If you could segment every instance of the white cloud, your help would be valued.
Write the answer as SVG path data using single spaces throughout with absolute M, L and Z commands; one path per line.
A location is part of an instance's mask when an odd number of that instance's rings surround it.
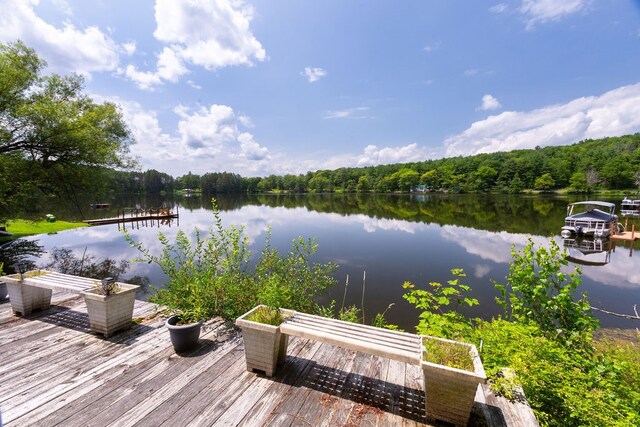
M 126 68 L 124 72 L 127 77 L 136 83 L 139 88 L 145 90 L 149 90 L 153 88 L 153 87 L 162 83 L 162 81 L 158 73 L 152 72 L 148 72 L 138 71 L 135 66 L 130 64 Z
M 327 111 L 323 119 L 335 119 L 356 118 L 360 119 L 362 118 L 366 118 L 368 117 L 358 113 L 370 110 L 368 107 L 357 107 L 341 110 L 335 110 Z
M 504 3 L 499 3 L 494 5 L 489 8 L 489 11 L 493 13 L 497 13 L 497 14 L 505 12 L 508 8 L 508 4 Z
M 501 107 L 500 103 L 496 98 L 489 94 L 487 94 L 482 97 L 482 104 L 479 108 L 479 110 L 487 111 L 489 110 L 493 110 L 497 109 Z
M 469 155 L 492 152 L 531 148 L 538 146 L 571 144 L 584 139 L 594 139 L 609 136 L 617 136 L 640 132 L 640 83 L 615 89 L 598 96 L 584 97 L 573 100 L 565 104 L 557 104 L 526 112 L 507 111 L 473 123 L 470 127 L 460 134 L 449 137 L 444 142 L 447 156 Z
M 367 166 L 410 162 L 424 160 L 428 157 L 428 152 L 414 143 L 401 147 L 385 147 L 380 149 L 374 145 L 369 145 L 364 149 L 364 153 L 359 156 L 356 163 L 358 167 Z
M 422 49 L 426 52 L 432 52 L 441 48 L 442 44 L 439 40 L 438 42 L 435 42 L 427 45 Z
M 477 69 L 468 69 L 464 71 L 464 74 L 467 76 L 474 76 L 478 74 L 479 70 Z
M 130 41 L 130 42 L 123 43 L 122 46 L 123 49 L 128 56 L 132 56 L 135 53 L 136 49 L 136 44 L 134 41 Z
M 307 78 L 309 83 L 312 83 L 317 81 L 321 78 L 325 76 L 327 74 L 325 70 L 321 68 L 313 67 L 305 67 L 304 71 L 300 74 Z
M 139 103 L 123 101 L 119 99 L 109 99 L 121 106 L 123 117 L 137 142 L 132 148 L 132 153 L 140 158 L 143 168 L 154 168 L 178 176 L 189 170 L 195 173 L 202 173 L 225 170 L 240 173 L 244 176 L 254 175 L 266 170 L 271 166 L 269 150 L 256 142 L 252 134 L 238 131 L 240 119 L 236 116 L 232 108 L 224 105 L 214 105 L 192 109 L 183 105 L 176 106 L 173 111 L 179 118 L 176 130 L 170 133 L 162 130 L 157 112 L 145 110 Z
M 268 151 L 265 147 L 261 147 L 258 143 L 255 142 L 252 135 L 246 132 L 241 134 L 236 138 L 240 144 L 241 151 L 243 156 L 249 160 L 261 160 L 268 159 L 269 157 Z
M 161 84 L 165 81 L 174 83 L 178 81 L 180 77 L 189 72 L 181 59 L 173 49 L 165 46 L 162 51 L 158 56 L 157 63 L 157 68 L 155 72 L 148 72 L 138 71 L 136 67 L 130 64 L 126 68 L 125 75 L 135 82 L 140 89 L 147 90 L 152 90 L 154 86 Z
M 154 86 L 161 84 L 166 81 L 174 83 L 190 71 L 185 64 L 198 65 L 210 70 L 237 65 L 253 65 L 255 61 L 263 61 L 266 57 L 265 50 L 252 33 L 249 25 L 253 15 L 252 8 L 244 5 L 241 0 L 205 0 L 201 1 L 179 0 L 157 0 L 155 7 L 156 28 L 154 35 L 158 40 L 167 44 L 158 56 L 156 71 L 139 71 L 133 64 L 126 67 L 125 75 L 135 82 L 138 87 L 145 90 L 152 90 Z M 191 86 L 198 89 L 198 85 L 190 81 Z
M 519 11 L 524 15 L 527 22 L 527 29 L 532 29 L 537 23 L 545 23 L 551 21 L 557 21 L 567 16 L 581 11 L 585 9 L 589 1 L 587 0 L 565 0 L 561 1 L 553 0 L 523 0 Z
M 239 123 L 246 128 L 253 128 L 254 126 L 250 118 L 251 117 L 249 117 L 245 115 L 239 115 L 238 118 Z
M 179 0 L 157 0 L 155 10 L 157 26 L 154 36 L 159 40 L 171 44 L 183 59 L 197 65 L 212 69 L 235 65 L 252 65 L 255 60 L 262 61 L 266 58 L 265 50 L 249 29 L 253 14 L 252 8 L 237 0 L 207 0 L 199 1 Z
M 187 80 L 187 84 L 193 88 L 197 90 L 201 90 L 202 88 L 202 86 L 197 84 L 195 81 L 191 80 Z
M 89 77 L 92 72 L 111 71 L 116 69 L 119 61 L 118 53 L 119 47 L 110 37 L 102 32 L 98 27 L 92 26 L 80 29 L 67 22 L 60 28 L 46 22 L 36 15 L 34 8 L 39 2 L 38 0 L 0 0 L 0 42 L 12 42 L 17 39 L 21 39 L 25 44 L 35 49 L 40 56 L 47 61 L 51 70 L 58 73 L 76 72 Z

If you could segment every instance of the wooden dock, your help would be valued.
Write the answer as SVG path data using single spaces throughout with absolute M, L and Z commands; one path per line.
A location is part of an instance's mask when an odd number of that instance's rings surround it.
M 421 373 L 418 367 L 298 338 L 291 339 L 286 362 L 275 378 L 269 378 L 246 371 L 241 336 L 218 318 L 205 325 L 198 350 L 179 356 L 173 350 L 162 318 L 156 314 L 154 304 L 136 301 L 134 312 L 135 327 L 107 339 L 89 332 L 86 308 L 82 299 L 70 294 L 54 293 L 51 309 L 22 318 L 13 316 L 8 302 L 0 303 L 0 404 L 4 426 L 322 426 L 424 426 L 424 398 Z M 496 397 L 486 387 L 479 388 L 470 426 L 536 426 L 529 407 Z
M 118 211 L 117 216 L 108 218 L 86 220 L 82 221 L 91 226 L 113 224 L 120 224 L 132 222 L 144 222 L 149 221 L 153 224 L 156 221 L 158 225 L 179 218 L 179 213 L 174 213 L 168 209 L 133 209 L 126 211 L 127 210 Z

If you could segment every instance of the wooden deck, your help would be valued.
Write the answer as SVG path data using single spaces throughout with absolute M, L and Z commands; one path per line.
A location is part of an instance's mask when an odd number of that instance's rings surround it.
M 72 294 L 54 293 L 51 309 L 22 318 L 13 316 L 8 302 L 0 303 L 0 406 L 5 426 L 233 426 L 237 425 L 256 426 L 424 426 L 424 400 L 421 372 L 418 367 L 303 339 L 293 338 L 290 343 L 287 360 L 273 379 L 246 372 L 242 341 L 238 333 L 220 320 L 211 321 L 204 328 L 200 347 L 192 353 L 177 356 L 173 350 L 162 318 L 156 315 L 154 305 L 136 300 L 133 328 L 107 339 L 89 333 L 88 318 L 83 300 Z M 529 407 L 511 404 L 479 389 L 470 425 L 493 426 L 530 426 L 531 422 Z

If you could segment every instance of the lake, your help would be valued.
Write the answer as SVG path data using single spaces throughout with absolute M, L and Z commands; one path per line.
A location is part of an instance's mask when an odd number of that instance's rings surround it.
M 579 200 L 575 197 L 429 194 L 420 195 L 320 194 L 316 195 L 271 195 L 218 197 L 223 225 L 243 225 L 256 257 L 264 244 L 268 227 L 272 228 L 272 245 L 285 252 L 295 236 L 316 237 L 320 247 L 314 259 L 320 262 L 332 261 L 340 265 L 336 274 L 339 284 L 323 302 L 335 299 L 339 308 L 344 296 L 347 305 L 363 306 L 367 319 L 394 303 L 386 318 L 408 330 L 413 330 L 419 315 L 402 297 L 404 280 L 412 281 L 419 287 L 431 281 L 445 282 L 451 278 L 451 268 L 463 268 L 467 274 L 465 282 L 473 288 L 472 295 L 479 299 L 480 305 L 466 311 L 466 315 L 489 318 L 502 312 L 493 299 L 497 296 L 492 280 L 503 284 L 508 273 L 512 245 L 521 250 L 531 237 L 537 244 L 547 244 L 552 235 L 561 246 L 566 245 L 573 262 L 591 264 L 582 266 L 584 290 L 594 306 L 615 312 L 632 313 L 633 305 L 640 302 L 640 241 L 633 246 L 619 242 L 581 241 L 582 250 L 572 247 L 576 242 L 563 240 L 559 235 L 568 203 Z M 160 231 L 172 238 L 179 228 L 193 236 L 195 228 L 206 231 L 213 222 L 209 198 L 197 196 L 188 198 L 156 197 L 119 197 L 109 201 L 110 210 L 91 210 L 87 200 L 73 206 L 51 205 L 50 212 L 62 219 L 96 218 L 114 216 L 115 209 L 134 206 L 155 207 L 164 204 L 179 212 L 179 220 L 163 225 L 127 224 L 131 236 L 157 254 L 161 249 L 156 235 Z M 30 238 L 48 251 L 54 248 L 69 248 L 79 258 L 85 252 L 98 258 L 133 259 L 138 253 L 127 244 L 117 225 L 103 225 Z M 124 277 L 139 275 L 149 277 L 153 285 L 160 285 L 165 281 L 162 272 L 154 265 L 133 262 Z M 637 327 L 637 322 L 599 314 L 602 326 L 626 328 Z M 619 204 L 621 198 L 601 199 Z M 39 262 L 45 264 L 49 255 L 43 255 Z

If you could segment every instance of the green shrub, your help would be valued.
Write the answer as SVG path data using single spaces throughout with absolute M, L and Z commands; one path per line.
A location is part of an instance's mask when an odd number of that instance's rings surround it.
M 308 312 L 314 312 L 316 308 L 315 298 L 335 283 L 332 275 L 337 265 L 330 263 L 323 264 L 312 262 L 309 258 L 316 253 L 317 245 L 314 239 L 304 240 L 300 237 L 293 240 L 291 250 L 283 257 L 270 244 L 270 232 L 254 271 L 250 271 L 251 252 L 248 248 L 248 238 L 243 234 L 244 228 L 232 226 L 225 229 L 222 225 L 216 202 L 212 199 L 214 226 L 210 227 L 208 236 L 204 237 L 197 228 L 193 241 L 181 230 L 177 233 L 175 242 L 171 242 L 162 232 L 157 235 L 162 248 L 161 254 L 156 255 L 126 234 L 127 241 L 140 252 L 141 256 L 134 261 L 158 264 L 168 279 L 163 288 L 157 288 L 150 300 L 188 318 L 195 319 L 220 316 L 226 319 L 235 319 L 260 303 L 273 307 L 279 307 Z
M 473 306 L 478 304 L 478 300 L 464 295 L 470 291 L 470 287 L 461 283 L 459 279 L 467 276 L 462 269 L 451 269 L 454 279 L 449 280 L 446 285 L 436 282 L 430 282 L 427 289 L 416 289 L 414 284 L 408 281 L 404 283 L 403 288 L 410 290 L 402 297 L 421 311 L 419 323 L 416 328 L 417 332 L 421 334 L 451 339 L 457 339 L 468 335 L 472 327 L 471 321 L 455 310 L 462 305 Z
M 588 299 L 584 293 L 577 298 L 576 291 L 581 282 L 581 272 L 579 268 L 568 274 L 562 270 L 568 266 L 565 253 L 561 251 L 557 243 L 551 239 L 549 248 L 541 247 L 536 250 L 533 242 L 530 238 L 527 246 L 521 251 L 517 251 L 512 247 L 512 259 L 506 285 L 494 284 L 501 294 L 498 302 L 505 310 L 507 318 L 523 323 L 533 323 L 549 338 L 573 348 L 589 351 L 592 331 L 598 326 L 598 321 L 592 314 Z
M 489 322 L 479 322 L 474 330 L 472 341 L 482 343 L 481 356 L 486 373 L 498 391 L 510 398 L 510 385 L 499 374 L 503 367 L 510 367 L 514 371 L 541 426 L 625 426 L 640 425 L 640 391 L 636 388 L 640 380 L 640 362 L 637 347 L 606 347 L 592 355 L 580 353 L 542 334 L 536 326 L 513 322 L 502 319 L 496 319 Z
M 446 311 L 451 304 L 455 308 L 463 304 L 474 304 L 463 297 L 470 287 L 460 285 L 461 270 L 452 270 L 457 279 L 448 282 L 448 286 L 432 282 L 428 290 L 416 290 L 412 284 L 404 284 L 409 291 L 404 297 L 422 311 L 417 329 L 420 333 L 457 339 L 475 343 L 479 350 L 485 370 L 494 389 L 509 398 L 514 398 L 514 379 L 505 378 L 500 374 L 506 366 L 516 372 L 515 380 L 521 385 L 530 404 L 542 426 L 640 426 L 640 353 L 637 345 L 603 342 L 592 345 L 592 331 L 598 324 L 591 314 L 586 296 L 575 299 L 577 289 L 581 282 L 579 268 L 569 275 L 561 270 L 568 264 L 556 243 L 552 242 L 549 248 L 535 248 L 530 240 L 528 245 L 520 252 L 512 251 L 513 258 L 506 286 L 497 285 L 502 295 L 499 301 L 504 308 L 507 318 L 471 322 L 455 311 Z

